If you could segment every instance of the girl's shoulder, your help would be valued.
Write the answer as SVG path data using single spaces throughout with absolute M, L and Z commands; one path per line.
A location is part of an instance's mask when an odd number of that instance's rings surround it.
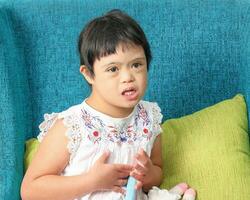
M 49 129 L 53 126 L 58 119 L 62 119 L 64 123 L 63 124 L 67 127 L 69 126 L 76 121 L 78 121 L 81 111 L 81 104 L 76 104 L 78 105 L 74 105 L 60 112 L 45 113 L 43 117 L 44 118 L 39 127 L 40 132 L 38 136 L 38 140 L 41 142 L 44 137 L 47 133 Z
M 161 110 L 157 102 L 152 102 L 144 100 L 141 100 L 138 105 L 142 105 L 143 106 L 147 109 L 150 110 L 154 110 L 159 112 L 160 114 L 161 112 Z
M 64 126 L 65 129 L 66 127 L 66 132 L 63 134 L 66 135 L 68 139 L 68 143 L 67 147 L 69 151 L 70 155 L 70 161 L 73 158 L 80 144 L 81 140 L 81 132 L 79 124 L 81 120 L 82 103 L 77 105 L 74 105 L 61 112 L 57 113 L 53 112 L 49 114 L 47 112 L 44 116 L 44 119 L 40 125 L 39 124 L 39 129 L 40 131 L 37 137 L 38 141 L 41 142 L 48 133 L 49 131 L 54 125 L 58 120 L 61 120 L 60 126 Z
M 141 112 L 141 110 L 144 110 L 149 113 L 148 114 L 152 120 L 155 119 L 157 119 L 158 122 L 161 123 L 162 117 L 163 117 L 161 112 L 161 108 L 159 106 L 157 102 L 153 102 L 142 100 L 141 100 L 138 105 L 138 112 Z
M 139 116 L 139 118 L 144 119 L 143 124 L 145 124 L 144 121 L 146 121 L 150 123 L 152 128 L 151 129 L 153 134 L 158 135 L 162 130 L 160 124 L 161 126 L 163 116 L 161 112 L 161 108 L 159 106 L 156 102 L 151 102 L 142 100 L 138 103 L 137 108 L 137 116 Z

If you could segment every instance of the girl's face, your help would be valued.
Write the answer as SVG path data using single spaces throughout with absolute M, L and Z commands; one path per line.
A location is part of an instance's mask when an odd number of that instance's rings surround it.
M 131 45 L 119 45 L 116 50 L 117 53 L 106 56 L 100 58 L 100 60 L 96 59 L 93 66 L 94 72 L 95 75 L 92 78 L 88 72 L 86 76 L 86 67 L 82 66 L 81 71 L 84 75 L 87 80 L 92 86 L 92 94 L 86 102 L 98 110 L 110 115 L 114 117 L 123 117 L 127 115 L 132 111 L 134 107 L 139 101 L 143 96 L 145 92 L 147 83 L 147 63 L 143 48 L 141 46 Z

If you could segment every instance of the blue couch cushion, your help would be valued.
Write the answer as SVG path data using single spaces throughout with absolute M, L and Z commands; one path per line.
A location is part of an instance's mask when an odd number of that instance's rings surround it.
M 1 74 L 0 83 L 0 97 L 1 101 L 0 106 L 0 155 L 1 156 L 0 163 L 0 199 L 19 199 L 19 191 L 20 185 L 23 175 L 23 160 L 24 144 L 26 133 L 30 131 L 31 123 L 28 123 L 32 120 L 28 117 L 31 113 L 29 108 L 28 97 L 29 94 L 24 62 L 23 58 L 16 45 L 17 45 L 12 27 L 10 16 L 8 12 L 4 8 L 0 6 L 0 27 L 2 27 L 0 33 L 0 76 Z
M 31 94 L 31 102 L 33 113 L 31 117 L 34 121 L 31 134 L 38 135 L 38 124 L 42 121 L 42 113 L 62 110 L 73 104 L 80 103 L 89 93 L 88 86 L 79 73 L 79 64 L 77 52 L 77 37 L 83 26 L 91 19 L 113 8 L 118 8 L 122 9 L 135 18 L 143 27 L 151 45 L 153 57 L 149 73 L 149 86 L 144 99 L 158 102 L 164 114 L 164 120 L 189 114 L 227 98 L 231 97 L 240 92 L 246 95 L 246 99 L 249 100 L 250 88 L 249 80 L 250 72 L 248 50 L 249 52 L 249 36 L 250 22 L 248 10 L 250 3 L 246 1 L 235 1 L 237 2 L 207 0 L 203 1 L 196 0 L 188 1 L 144 1 L 107 1 L 103 0 L 97 1 L 88 0 L 84 1 L 51 1 L 47 0 L 41 1 L 26 1 L 14 0 L 12 10 L 13 24 L 16 36 L 22 41 L 21 48 L 25 55 L 28 72 Z

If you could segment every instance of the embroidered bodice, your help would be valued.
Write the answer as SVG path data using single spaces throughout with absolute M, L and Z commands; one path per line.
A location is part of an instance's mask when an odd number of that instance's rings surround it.
M 67 128 L 66 134 L 69 140 L 67 147 L 70 153 L 70 159 L 68 164 L 61 175 L 68 176 L 77 175 L 87 171 L 102 154 L 104 151 L 109 150 L 111 154 L 108 161 L 110 163 L 115 163 L 132 164 L 134 161 L 134 157 L 140 148 L 143 148 L 147 153 L 150 156 L 154 141 L 156 137 L 161 131 L 160 122 L 161 124 L 162 116 L 160 109 L 156 103 L 141 101 L 137 104 L 130 115 L 124 118 L 114 118 L 97 111 L 87 104 L 85 99 L 81 104 L 73 106 L 66 110 L 60 113 L 44 114 L 44 120 L 39 127 L 41 132 L 38 136 L 38 140 L 41 142 L 46 135 L 48 131 L 53 125 L 57 119 L 63 119 L 64 124 Z M 86 195 L 81 198 L 81 200 L 90 199 L 116 200 L 125 198 L 122 194 L 109 191 L 97 192 Z M 138 199 L 142 199 L 142 192 L 138 192 Z

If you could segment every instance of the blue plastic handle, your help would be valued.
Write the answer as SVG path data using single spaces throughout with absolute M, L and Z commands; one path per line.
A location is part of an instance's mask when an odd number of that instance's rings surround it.
M 136 200 L 136 191 L 135 187 L 136 183 L 136 179 L 130 176 L 128 179 L 127 187 L 126 189 L 126 193 L 125 200 Z

